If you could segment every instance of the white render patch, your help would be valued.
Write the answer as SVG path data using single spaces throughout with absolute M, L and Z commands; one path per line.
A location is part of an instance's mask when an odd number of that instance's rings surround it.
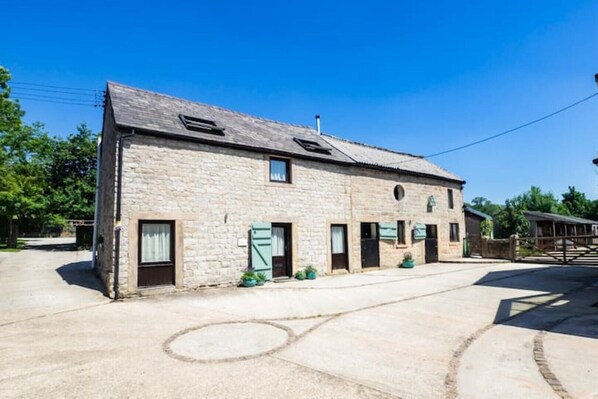
M 167 352 L 177 359 L 192 362 L 221 362 L 243 360 L 263 355 L 276 350 L 286 345 L 291 337 L 288 331 L 269 323 L 259 322 L 232 322 L 234 323 L 213 324 L 186 331 L 175 336 L 165 344 L 165 348 Z

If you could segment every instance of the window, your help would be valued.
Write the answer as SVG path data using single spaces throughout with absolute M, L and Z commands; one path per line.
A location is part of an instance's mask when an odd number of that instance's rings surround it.
M 168 264 L 173 263 L 174 257 L 174 235 L 173 226 L 174 222 L 168 221 L 140 221 L 140 241 L 139 258 L 140 264 Z
M 405 195 L 405 191 L 403 187 L 400 185 L 396 185 L 394 189 L 394 196 L 397 201 L 399 201 L 403 199 Z
M 209 120 L 196 117 L 186 116 L 188 115 L 179 114 L 179 117 L 187 129 L 190 130 L 219 135 L 224 135 L 225 128 L 219 125 L 214 121 Z
M 272 182 L 291 183 L 290 168 L 290 160 L 286 159 L 272 157 L 269 162 L 270 164 L 270 181 Z
M 457 223 L 450 223 L 449 227 L 450 229 L 450 241 L 453 242 L 458 242 L 460 241 L 459 234 L 459 224 Z
M 405 233 L 405 221 L 397 221 L 397 243 L 400 244 L 406 244 Z
M 306 150 L 312 152 L 317 152 L 325 154 L 330 154 L 332 148 L 327 146 L 324 146 L 320 143 L 315 141 L 304 139 L 296 138 L 295 136 L 294 141 L 296 142 L 300 145 Z
M 452 189 L 448 189 L 448 208 L 450 209 L 454 209 L 454 204 L 453 191 Z

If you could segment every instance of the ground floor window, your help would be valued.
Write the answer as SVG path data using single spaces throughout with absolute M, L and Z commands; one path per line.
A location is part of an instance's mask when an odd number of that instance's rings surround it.
M 405 221 L 398 221 L 397 224 L 397 243 L 400 244 L 406 244 L 405 231 Z
M 337 225 L 331 225 L 331 242 L 332 264 L 332 269 L 348 269 L 347 238 L 347 225 L 343 224 L 339 224 Z
M 459 224 L 457 223 L 450 223 L 450 241 L 453 242 L 458 242 L 460 241 L 459 234 Z
M 143 220 L 139 222 L 139 236 L 138 240 L 139 250 L 138 286 L 174 285 L 174 248 L 175 242 L 174 225 L 174 221 L 165 221 Z

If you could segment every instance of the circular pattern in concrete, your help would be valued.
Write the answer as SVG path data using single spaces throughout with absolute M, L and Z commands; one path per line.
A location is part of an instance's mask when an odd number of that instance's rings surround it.
M 173 357 L 183 361 L 208 363 L 213 362 L 225 362 L 245 360 L 272 353 L 285 346 L 294 338 L 293 331 L 284 326 L 264 321 L 249 321 L 247 322 L 231 322 L 210 324 L 181 331 L 170 338 L 164 343 L 164 350 Z

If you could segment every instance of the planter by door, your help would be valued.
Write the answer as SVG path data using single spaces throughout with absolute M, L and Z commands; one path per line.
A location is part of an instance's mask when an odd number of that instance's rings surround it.
M 331 225 L 331 236 L 332 268 L 333 270 L 348 269 L 348 262 L 347 239 L 347 227 L 344 223 L 343 225 L 338 224 L 336 225 Z
M 378 228 L 378 223 L 361 223 L 361 248 L 362 268 L 369 267 L 379 267 L 379 251 Z
M 292 275 L 291 270 L 291 224 L 285 224 L 280 223 L 276 224 L 272 224 L 272 275 L 274 278 L 279 277 L 289 277 Z
M 433 263 L 438 262 L 439 257 L 438 256 L 438 249 L 437 226 L 435 225 L 426 225 L 425 253 L 425 263 Z
M 143 220 L 139 221 L 138 232 L 138 287 L 145 287 L 169 285 L 175 285 L 175 248 L 174 250 L 175 236 L 174 221 Z

